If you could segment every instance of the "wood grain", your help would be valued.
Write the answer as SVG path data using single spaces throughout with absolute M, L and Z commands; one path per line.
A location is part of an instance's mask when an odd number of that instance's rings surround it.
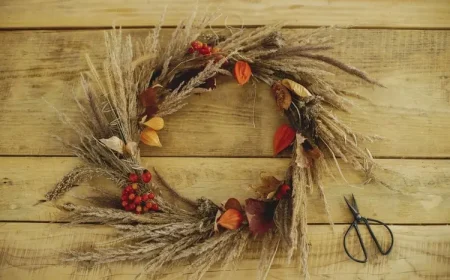
M 368 145 L 375 157 L 450 157 L 450 141 L 440 141 L 449 137 L 450 125 L 450 70 L 448 63 L 450 56 L 450 31 L 396 30 L 339 30 L 334 33 L 336 40 L 344 42 L 331 53 L 337 57 L 367 71 L 388 88 L 371 88 L 338 73 L 337 78 L 349 83 L 349 88 L 369 98 L 373 103 L 355 100 L 355 114 L 340 114 L 341 118 L 358 132 L 382 135 L 387 140 Z M 49 137 L 56 134 L 67 140 L 77 141 L 74 133 L 60 122 L 50 104 L 75 121 L 79 120 L 79 114 L 71 98 L 78 90 L 79 71 L 86 70 L 84 55 L 88 51 L 97 65 L 101 63 L 104 50 L 103 31 L 0 32 L 0 55 L 5 60 L 0 66 L 0 129 L 2 136 L 0 143 L 0 155 L 70 155 L 69 151 L 63 149 L 61 144 Z M 224 79 L 218 89 L 212 92 L 191 98 L 189 105 L 175 115 L 167 117 L 165 129 L 159 134 L 164 148 L 143 149 L 144 156 L 212 156 L 267 157 L 272 156 L 272 138 L 277 126 L 285 121 L 276 108 L 267 86 L 258 85 L 256 99 L 251 86 L 241 88 L 233 81 Z M 129 30 L 134 38 L 142 38 L 148 31 L 140 30 Z M 299 33 L 306 31 L 298 28 Z M 166 30 L 166 39 L 170 30 Z
M 383 173 L 382 179 L 390 185 L 376 184 L 362 185 L 364 179 L 348 166 L 343 165 L 343 171 L 350 185 L 339 179 L 335 181 L 331 178 L 325 178 L 326 194 L 334 222 L 343 223 L 351 221 L 351 215 L 344 203 L 343 196 L 353 193 L 357 198 L 361 212 L 366 216 L 397 224 L 415 224 L 450 223 L 450 190 L 447 185 L 450 180 L 450 160 L 376 160 L 381 165 L 390 169 L 393 173 Z M 230 197 L 236 197 L 243 203 L 245 199 L 256 195 L 252 188 L 260 185 L 260 174 L 274 175 L 281 179 L 289 163 L 288 159 L 212 158 L 144 158 L 143 165 L 149 167 L 154 165 L 168 182 L 183 194 L 193 199 L 205 196 L 220 204 Z M 80 162 L 74 158 L 14 158 L 0 159 L 0 221 L 49 221 L 58 222 L 70 220 L 66 213 L 59 210 L 51 203 L 37 203 L 44 195 L 64 174 Z M 94 181 L 90 185 L 84 184 L 67 193 L 57 204 L 68 202 L 85 205 L 92 204 L 90 199 L 110 196 L 117 200 L 120 196 L 120 191 L 104 181 Z M 328 222 L 319 193 L 315 191 L 309 198 L 308 213 L 308 223 L 324 223 Z
M 368 251 L 369 260 L 368 264 L 360 264 L 352 261 L 346 256 L 342 247 L 342 236 L 348 225 L 338 225 L 334 234 L 328 226 L 315 225 L 309 227 L 308 234 L 311 246 L 309 269 L 312 279 L 447 279 L 450 275 L 449 265 L 450 245 L 450 226 L 391 226 L 395 236 L 395 245 L 390 255 L 382 256 L 376 251 L 365 230 L 362 231 Z M 5 223 L 0 225 L 0 278 L 11 279 L 114 279 L 133 279 L 142 270 L 142 264 L 123 263 L 91 268 L 68 265 L 63 266 L 58 261 L 58 252 L 82 247 L 113 239 L 113 230 L 100 225 L 70 226 L 66 225 L 48 224 Z M 239 263 L 238 270 L 234 273 L 214 266 L 204 279 L 255 279 L 258 254 L 254 247 L 246 251 L 244 260 Z M 299 272 L 293 264 L 285 265 L 283 257 L 276 258 L 268 279 L 299 279 Z M 177 272 L 182 272 L 186 267 L 181 266 L 167 272 L 165 279 L 186 279 L 186 274 L 178 278 L 175 277 Z M 381 233 L 379 237 L 382 243 L 387 242 Z M 356 249 L 356 243 L 350 243 L 350 247 Z
M 223 17 L 215 21 L 214 25 L 259 25 L 282 21 L 294 26 L 309 26 L 336 25 L 372 27 L 421 28 L 450 28 L 450 7 L 447 0 L 432 0 L 428 1 L 414 0 L 407 1 L 397 0 L 355 0 L 335 1 L 289 0 L 285 1 L 263 0 L 257 1 L 241 0 L 215 1 L 199 0 L 199 7 L 203 9 L 208 7 L 212 10 L 219 8 L 227 17 Z M 41 0 L 11 0 L 0 3 L 0 28 L 93 27 L 110 27 L 113 23 L 124 26 L 150 26 L 158 24 L 164 8 L 168 5 L 168 11 L 163 24 L 174 26 L 182 19 L 190 15 L 197 1 L 185 0 L 158 1 L 154 0 L 117 0 L 113 1 L 89 0 L 47 1 Z

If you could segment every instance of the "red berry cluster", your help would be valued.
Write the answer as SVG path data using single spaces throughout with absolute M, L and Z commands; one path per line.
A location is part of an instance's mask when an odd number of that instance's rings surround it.
M 197 52 L 202 55 L 210 55 L 214 53 L 216 53 L 220 50 L 218 48 L 209 46 L 208 45 L 207 43 L 203 43 L 197 40 L 198 41 L 193 41 L 191 44 L 191 46 L 188 50 L 189 53 L 192 54 L 196 52 Z
M 157 203 L 153 201 L 155 194 L 150 192 L 139 195 L 139 183 L 138 185 L 139 176 L 132 172 L 129 176 L 129 180 L 131 184 L 124 188 L 121 199 L 122 201 L 122 205 L 126 211 L 134 212 L 137 214 L 145 213 L 151 210 L 158 211 L 159 207 Z M 150 172 L 146 169 L 141 176 L 142 182 L 146 183 L 150 182 L 152 177 Z

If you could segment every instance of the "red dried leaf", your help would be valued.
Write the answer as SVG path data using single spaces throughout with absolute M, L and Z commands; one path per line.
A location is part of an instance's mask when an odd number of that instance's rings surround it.
M 144 107 L 155 106 L 157 103 L 157 88 L 151 87 L 149 87 L 141 93 L 139 97 L 141 102 Z
M 234 229 L 238 229 L 241 225 L 243 221 L 243 216 L 241 212 L 235 209 L 229 209 L 224 213 L 222 215 L 217 222 L 217 224 L 227 229 L 234 230 Z
M 229 198 L 225 204 L 224 207 L 226 210 L 233 209 L 237 210 L 241 212 L 243 211 L 242 207 L 240 203 L 237 199 L 233 198 Z
M 273 146 L 274 156 L 275 156 L 292 144 L 295 138 L 295 131 L 291 127 L 286 124 L 282 124 L 277 130 L 274 136 L 273 142 Z
M 276 207 L 276 202 L 271 201 L 267 202 L 259 200 L 253 199 L 246 199 L 246 205 L 245 209 L 247 218 L 249 223 L 249 227 L 250 231 L 254 234 L 262 234 L 266 232 L 271 229 L 274 225 L 274 221 L 273 219 Z
M 252 71 L 249 64 L 247 62 L 243 61 L 237 61 L 234 67 L 234 74 L 237 81 L 240 85 L 242 85 L 246 84 L 249 80 L 252 74 Z

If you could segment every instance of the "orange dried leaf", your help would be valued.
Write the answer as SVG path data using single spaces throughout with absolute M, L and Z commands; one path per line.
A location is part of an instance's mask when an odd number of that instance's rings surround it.
M 147 145 L 150 146 L 162 147 L 158 136 L 155 130 L 149 128 L 145 128 L 141 133 L 140 138 L 141 142 L 142 142 Z
M 233 198 L 229 198 L 225 204 L 224 207 L 226 210 L 233 209 L 240 211 L 243 211 L 242 207 L 240 203 L 237 199 Z
M 286 124 L 282 124 L 277 130 L 274 136 L 273 142 L 273 146 L 274 156 L 275 156 L 292 144 L 295 138 L 295 131 L 291 127 Z
M 247 62 L 243 61 L 237 61 L 234 67 L 234 74 L 237 81 L 240 85 L 242 85 L 246 84 L 249 80 L 252 74 L 252 71 L 249 64 Z
M 152 118 L 142 124 L 152 129 L 157 131 L 162 129 L 164 126 L 164 120 L 160 117 L 154 117 Z
M 227 229 L 234 230 L 239 228 L 242 224 L 243 220 L 243 216 L 241 212 L 235 209 L 228 209 L 227 211 L 222 214 L 217 223 L 218 224 L 223 227 Z

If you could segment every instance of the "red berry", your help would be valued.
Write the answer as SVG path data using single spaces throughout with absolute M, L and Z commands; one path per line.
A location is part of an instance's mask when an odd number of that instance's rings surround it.
M 123 201 L 127 201 L 128 199 L 128 195 L 125 194 L 121 196 L 121 200 Z
M 134 173 L 130 173 L 129 176 L 129 181 L 133 183 L 137 182 L 139 178 L 138 179 L 138 175 Z
M 291 189 L 292 188 L 288 185 L 286 184 L 282 184 L 284 185 L 280 186 L 276 195 L 276 199 L 280 200 L 281 199 L 288 194 L 288 193 Z
M 147 202 L 145 206 L 146 207 L 149 209 L 152 209 L 153 204 L 151 202 Z
M 157 211 L 159 210 L 159 206 L 157 204 L 153 204 L 152 206 L 152 210 Z
M 211 53 L 211 47 L 210 47 L 206 45 L 207 46 L 205 46 L 200 49 L 199 48 L 199 53 L 203 55 L 210 55 Z
M 150 199 L 154 199 L 155 198 L 155 194 L 151 192 L 151 193 L 148 194 L 148 198 Z
M 149 199 L 149 195 L 150 194 L 146 193 L 144 194 L 143 194 L 141 198 L 142 198 L 142 201 L 147 201 Z
M 132 186 L 132 190 L 137 190 L 139 186 L 137 183 L 134 183 L 130 186 Z
M 127 201 L 122 201 L 122 206 L 125 207 L 129 204 L 128 203 Z
M 204 45 L 203 43 L 197 40 L 195 42 L 194 40 L 191 44 L 192 48 L 196 50 L 197 50 L 201 49 Z
M 143 208 L 143 212 L 145 213 L 149 211 L 149 208 L 145 206 Z
M 188 49 L 188 53 L 191 54 L 193 54 L 195 51 L 195 49 L 191 47 Z
M 130 201 L 133 201 L 135 198 L 136 197 L 134 193 L 133 193 L 129 195 L 128 198 Z
M 123 190 L 127 193 L 129 193 L 133 192 L 133 189 L 131 185 L 129 185 Z
M 142 181 L 145 183 L 147 183 L 151 181 L 152 177 L 151 173 L 147 170 L 145 170 L 141 176 Z
M 137 206 L 136 208 L 136 212 L 142 212 L 142 207 L 141 206 Z
M 133 203 L 132 203 L 128 205 L 130 209 L 130 210 L 134 210 L 136 207 L 137 206 Z
M 130 206 L 129 204 L 123 208 L 127 211 L 130 211 L 131 209 L 130 210 Z
M 136 196 L 134 200 L 135 205 L 136 204 L 139 204 L 142 200 L 141 196 Z

